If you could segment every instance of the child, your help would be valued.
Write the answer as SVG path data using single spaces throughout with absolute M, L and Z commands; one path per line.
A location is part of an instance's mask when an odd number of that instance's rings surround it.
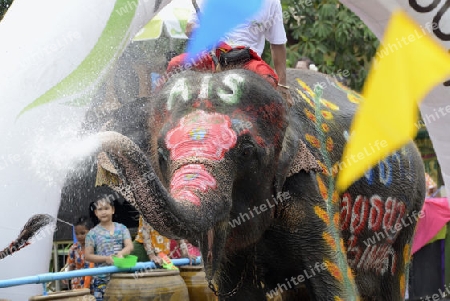
M 89 218 L 85 217 L 80 217 L 74 225 L 75 227 L 75 234 L 77 242 L 72 245 L 69 250 L 69 255 L 67 261 L 69 271 L 87 268 L 89 267 L 89 263 L 85 259 L 85 239 L 87 234 L 92 227 L 92 223 L 90 222 Z M 85 277 L 79 277 L 71 279 L 71 289 L 80 289 L 86 287 L 85 282 Z
M 129 230 L 124 225 L 111 221 L 115 210 L 113 201 L 109 199 L 99 199 L 90 206 L 99 220 L 99 224 L 89 231 L 86 237 L 85 258 L 90 262 L 94 262 L 97 268 L 113 264 L 112 254 L 119 257 L 130 254 L 133 250 L 133 246 Z M 97 301 L 102 301 L 106 286 L 109 281 L 109 275 L 104 274 L 102 275 L 93 276 L 92 284 L 94 296 Z

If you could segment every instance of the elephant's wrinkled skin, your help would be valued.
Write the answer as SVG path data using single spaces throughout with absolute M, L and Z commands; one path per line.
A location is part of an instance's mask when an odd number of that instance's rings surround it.
M 385 141 L 375 141 L 356 157 L 340 160 L 352 117 L 360 99 L 358 95 L 335 83 L 330 77 L 307 70 L 288 70 L 288 77 L 295 106 L 288 109 L 280 95 L 258 76 L 245 70 L 230 70 L 214 75 L 189 71 L 172 78 L 156 98 L 149 101 L 147 124 L 149 149 L 141 150 L 127 138 L 112 132 L 101 133 L 103 148 L 115 167 L 104 165 L 112 174 L 117 173 L 122 181 L 120 188 L 134 202 L 147 221 L 163 234 L 175 238 L 187 238 L 200 244 L 207 274 L 217 285 L 224 301 L 229 294 L 229 300 L 265 300 L 266 293 L 275 294 L 305 283 L 311 299 L 316 300 L 365 300 L 403 300 L 412 235 L 424 198 L 424 169 L 418 152 L 412 142 L 381 162 L 340 196 L 334 191 L 335 179 L 339 168 L 373 154 L 377 148 L 386 147 Z M 319 88 L 316 93 L 311 90 L 318 82 L 323 88 L 323 97 Z

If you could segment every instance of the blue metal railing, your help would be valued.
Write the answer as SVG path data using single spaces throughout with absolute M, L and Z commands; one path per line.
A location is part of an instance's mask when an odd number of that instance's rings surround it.
M 118 268 L 114 266 L 95 268 L 84 269 L 65 272 L 46 273 L 33 276 L 29 276 L 18 278 L 8 279 L 4 280 L 0 280 L 0 288 L 4 288 L 8 287 L 21 285 L 32 284 L 44 283 L 53 281 L 58 280 L 69 279 L 77 277 L 98 275 L 103 274 L 115 273 L 122 272 L 140 272 L 145 271 L 151 269 L 156 269 L 156 265 L 150 261 L 148 262 L 138 262 L 135 267 L 129 268 Z M 176 266 L 189 265 L 189 258 L 182 258 L 180 259 L 171 259 L 172 263 Z M 197 265 L 201 263 L 201 257 L 197 257 L 197 259 L 191 263 L 194 265 Z

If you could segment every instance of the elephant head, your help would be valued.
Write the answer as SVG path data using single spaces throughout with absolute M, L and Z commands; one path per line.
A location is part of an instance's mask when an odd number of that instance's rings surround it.
M 276 214 L 276 206 L 264 206 L 265 210 L 254 210 L 255 206 L 259 207 L 262 203 L 280 198 L 282 183 L 290 171 L 292 159 L 299 147 L 299 140 L 289 136 L 287 108 L 283 99 L 274 89 L 257 75 L 245 70 L 232 70 L 220 73 L 211 74 L 188 71 L 172 78 L 149 104 L 148 128 L 149 150 L 143 150 L 119 133 L 105 132 L 101 134 L 103 149 L 115 166 L 102 165 L 111 172 L 118 174 L 126 193 L 147 221 L 162 234 L 174 238 L 186 238 L 199 241 L 208 276 L 212 277 L 218 268 L 224 249 L 227 254 L 246 248 L 259 239 Z M 317 167 L 314 158 L 310 157 L 308 163 L 296 165 L 306 169 Z

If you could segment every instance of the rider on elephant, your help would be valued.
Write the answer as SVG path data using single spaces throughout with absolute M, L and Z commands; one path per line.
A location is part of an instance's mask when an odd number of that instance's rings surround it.
M 260 10 L 253 18 L 238 26 L 224 37 L 216 49 L 193 64 L 195 70 L 215 71 L 226 68 L 233 68 L 240 66 L 261 75 L 265 79 L 284 96 L 287 95 L 286 76 L 286 49 L 285 44 L 287 40 L 283 22 L 282 10 L 280 1 L 276 0 L 265 0 Z M 172 72 L 177 68 L 182 67 L 187 57 L 186 52 L 172 59 L 168 65 L 167 72 Z M 274 70 L 265 62 L 261 59 L 261 55 L 264 49 L 266 39 L 270 42 L 271 52 L 274 64 Z M 189 37 L 192 31 L 198 22 L 197 14 L 193 14 L 186 27 L 186 33 Z M 197 0 L 198 6 L 202 7 L 202 0 Z M 200 10 L 196 7 L 197 12 Z

